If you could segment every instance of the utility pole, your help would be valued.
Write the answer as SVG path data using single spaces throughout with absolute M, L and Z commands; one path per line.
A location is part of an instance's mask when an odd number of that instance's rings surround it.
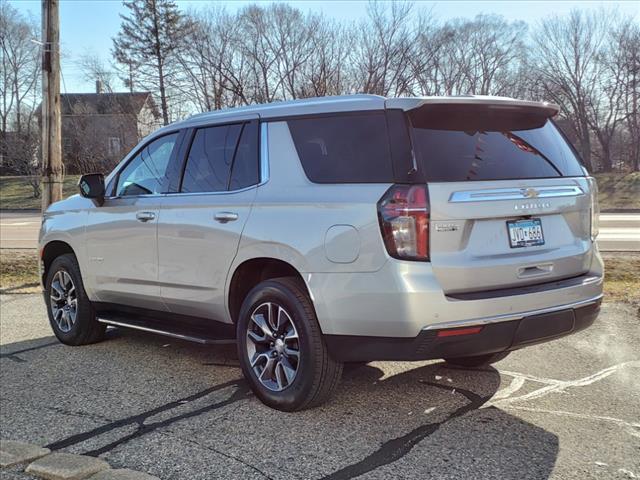
M 63 171 L 61 149 L 60 81 L 59 17 L 59 0 L 42 0 L 42 40 L 43 44 L 42 71 L 43 96 L 41 117 L 42 129 L 42 212 L 46 210 L 49 205 L 62 199 L 62 193 Z

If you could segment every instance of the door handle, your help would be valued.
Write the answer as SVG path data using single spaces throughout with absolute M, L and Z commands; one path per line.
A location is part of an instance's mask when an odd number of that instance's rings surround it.
M 217 212 L 214 217 L 216 221 L 223 224 L 228 222 L 237 220 L 238 218 L 238 214 L 233 212 Z
M 136 213 L 136 219 L 141 222 L 147 222 L 155 219 L 156 215 L 154 212 L 144 211 Z

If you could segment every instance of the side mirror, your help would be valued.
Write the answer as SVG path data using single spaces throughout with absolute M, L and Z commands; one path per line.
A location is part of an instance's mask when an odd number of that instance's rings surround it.
M 104 202 L 105 192 L 104 175 L 99 173 L 95 173 L 91 174 L 86 174 L 81 176 L 78 184 L 81 196 L 92 199 L 97 206 L 102 206 Z

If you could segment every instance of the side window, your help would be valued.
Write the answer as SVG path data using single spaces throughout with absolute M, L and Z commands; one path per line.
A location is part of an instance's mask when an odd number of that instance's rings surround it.
M 178 133 L 173 133 L 162 137 L 152 142 L 143 148 L 125 167 L 120 173 L 116 193 L 117 196 L 126 196 L 141 195 L 161 193 L 166 182 L 167 169 L 176 141 L 178 137 Z
M 242 124 L 234 124 L 205 128 L 201 128 L 196 131 L 187 159 L 183 178 L 181 191 L 186 193 L 227 191 L 234 156 L 242 128 Z
M 254 121 L 244 125 L 233 163 L 231 178 L 229 184 L 229 190 L 237 190 L 251 186 L 259 183 L 259 145 L 258 122 Z
M 303 168 L 309 180 L 316 183 L 382 183 L 393 182 L 394 178 L 385 116 L 383 112 L 303 118 L 289 120 L 288 125 Z

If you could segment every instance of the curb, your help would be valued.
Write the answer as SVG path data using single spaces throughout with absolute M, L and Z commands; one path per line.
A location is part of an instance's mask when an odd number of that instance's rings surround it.
M 110 465 L 102 459 L 96 457 L 66 453 L 52 453 L 49 449 L 22 442 L 7 440 L 0 440 L 0 468 L 21 467 L 27 464 L 24 472 L 38 478 L 53 480 L 160 480 L 159 478 L 142 472 L 126 469 L 111 469 Z

